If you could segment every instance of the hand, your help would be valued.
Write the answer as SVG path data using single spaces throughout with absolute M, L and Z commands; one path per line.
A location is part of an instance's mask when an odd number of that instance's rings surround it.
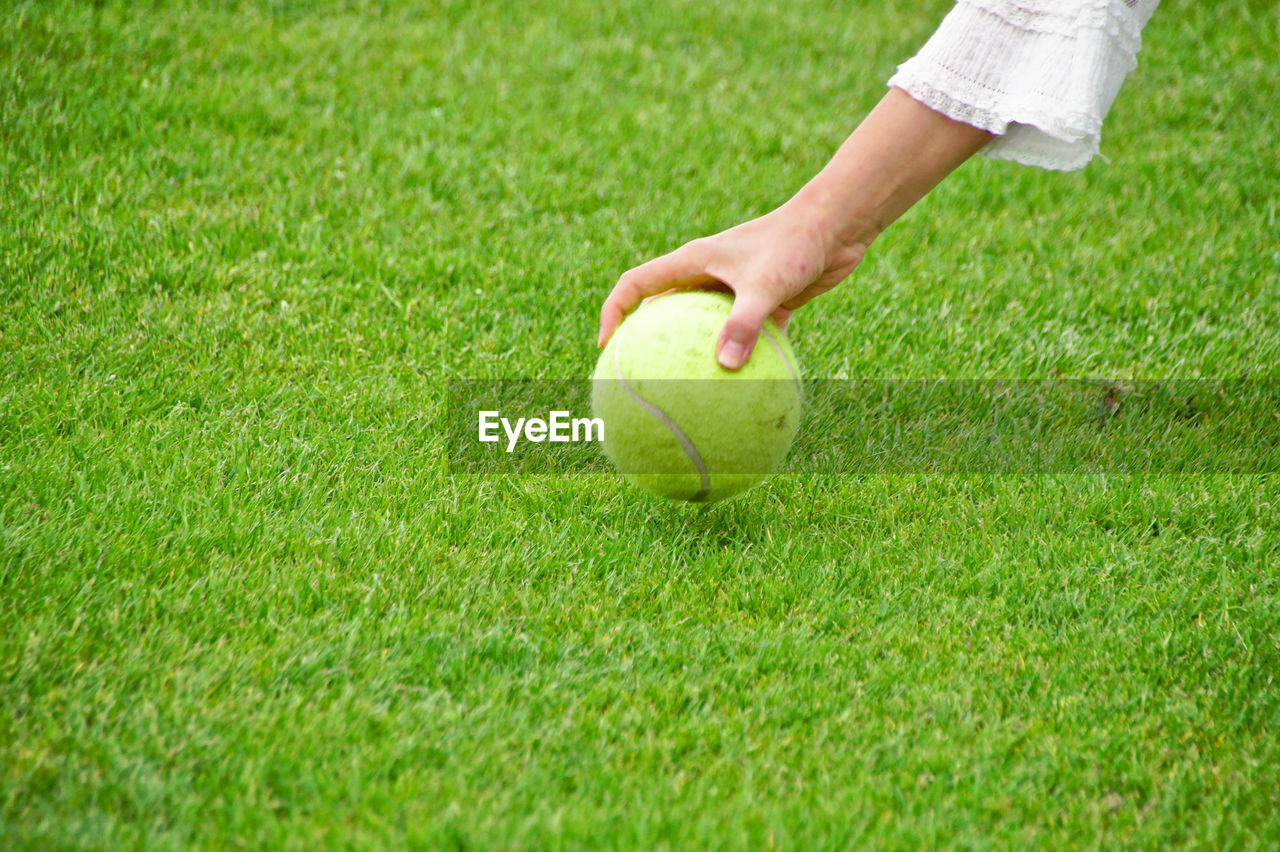
M 745 364 L 767 315 L 783 326 L 796 308 L 834 287 L 855 269 L 878 234 L 952 171 L 991 140 L 992 134 L 933 111 L 897 88 L 891 88 L 819 174 L 777 210 L 721 233 L 695 241 L 623 274 L 600 310 L 599 346 L 605 343 L 629 310 L 643 299 L 674 289 L 727 288 L 733 292 L 733 309 L 716 342 L 716 359 L 731 371 Z
M 842 281 L 860 263 L 870 243 L 890 224 L 960 164 L 995 137 L 988 132 L 954 120 L 919 103 L 900 89 L 891 88 L 820 172 L 788 202 L 771 213 L 710 237 L 702 238 L 623 274 L 601 309 L 599 343 L 602 347 L 627 313 L 643 299 L 672 289 L 726 288 L 734 293 L 734 307 L 719 337 L 715 354 L 721 366 L 736 370 L 746 363 L 767 316 L 784 326 L 791 312 Z
M 602 347 L 628 312 L 644 299 L 670 290 L 726 288 L 734 294 L 733 308 L 716 343 L 716 357 L 721 366 L 735 371 L 744 365 L 751 354 L 765 319 L 770 316 L 784 329 L 792 311 L 837 285 L 852 272 L 865 254 L 865 245 L 842 245 L 794 200 L 770 213 L 709 237 L 699 239 L 624 273 L 602 306 L 598 344 Z

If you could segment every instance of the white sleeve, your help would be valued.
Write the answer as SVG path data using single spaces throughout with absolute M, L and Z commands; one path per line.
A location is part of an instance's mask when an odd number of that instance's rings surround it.
M 960 0 L 917 55 L 902 65 L 888 82 L 937 112 L 999 135 L 983 151 L 987 156 L 1050 169 L 1071 170 L 1082 168 L 1098 152 L 1102 123 L 1125 77 L 1135 68 L 1142 30 L 1160 0 Z

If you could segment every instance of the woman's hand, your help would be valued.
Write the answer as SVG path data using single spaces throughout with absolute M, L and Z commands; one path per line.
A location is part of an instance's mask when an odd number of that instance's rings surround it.
M 598 344 L 603 346 L 620 322 L 641 300 L 673 289 L 728 288 L 734 295 L 733 309 L 717 341 L 716 358 L 723 367 L 736 370 L 747 362 L 766 317 L 770 316 L 784 329 L 791 312 L 837 284 L 851 273 L 865 253 L 865 245 L 843 245 L 794 200 L 770 213 L 709 237 L 701 238 L 624 273 L 602 306 Z
M 783 326 L 792 311 L 835 286 L 854 270 L 877 235 L 960 164 L 994 138 L 992 134 L 947 117 L 924 106 L 899 89 L 892 87 L 821 171 L 787 203 L 770 213 L 710 237 L 695 240 L 672 252 L 628 271 L 622 276 L 602 306 L 598 344 L 603 346 L 625 315 L 643 299 L 672 289 L 727 288 L 734 293 L 734 307 L 719 337 L 715 354 L 721 366 L 737 370 L 747 361 L 766 317 L 771 316 Z

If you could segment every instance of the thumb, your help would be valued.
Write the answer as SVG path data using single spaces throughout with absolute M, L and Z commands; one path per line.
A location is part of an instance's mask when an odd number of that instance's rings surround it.
M 738 293 L 735 298 L 730 314 L 723 327 L 717 345 L 717 360 L 722 367 L 731 370 L 737 370 L 747 362 L 755 346 L 763 323 L 777 306 L 754 293 Z

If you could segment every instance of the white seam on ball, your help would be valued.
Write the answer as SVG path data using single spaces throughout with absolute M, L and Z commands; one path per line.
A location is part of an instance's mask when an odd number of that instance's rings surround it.
M 802 390 L 802 385 L 799 377 L 789 358 L 785 354 L 780 344 L 774 337 L 767 325 L 761 327 L 763 333 L 775 350 L 780 359 L 785 366 L 798 392 Z
M 620 359 L 623 329 L 619 327 L 618 331 L 619 339 L 615 344 L 614 364 L 616 377 L 626 393 L 660 423 L 671 432 L 678 441 L 700 477 L 701 490 L 690 499 L 691 503 L 701 501 L 709 494 L 711 486 L 707 469 L 696 447 L 688 437 L 668 415 L 657 406 L 646 400 L 630 388 L 621 370 Z

